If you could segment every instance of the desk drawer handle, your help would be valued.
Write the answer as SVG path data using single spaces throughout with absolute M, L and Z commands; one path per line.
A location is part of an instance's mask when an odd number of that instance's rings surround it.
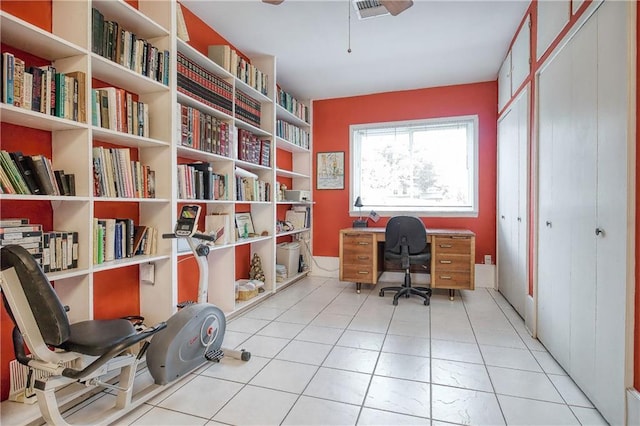
M 443 248 L 451 248 L 454 247 L 450 244 L 440 244 L 440 247 Z
M 363 275 L 367 275 L 370 273 L 367 271 L 359 271 L 358 274 Z
M 368 245 L 371 243 L 367 242 L 358 242 L 359 245 Z
M 440 263 L 443 264 L 450 264 L 453 262 L 450 260 L 440 260 Z
M 369 256 L 360 255 L 356 257 L 360 260 L 368 260 L 369 258 Z
M 450 276 L 440 276 L 440 279 L 446 280 L 450 280 L 453 278 Z
M 452 239 L 466 239 L 469 237 L 463 236 L 451 236 Z

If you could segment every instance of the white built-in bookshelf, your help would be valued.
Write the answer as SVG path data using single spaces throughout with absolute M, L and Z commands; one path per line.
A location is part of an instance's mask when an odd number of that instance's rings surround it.
M 33 202 L 45 200 L 51 203 L 53 228 L 78 232 L 78 267 L 48 274 L 64 304 L 70 307 L 69 316 L 72 322 L 94 318 L 94 280 L 97 275 L 115 269 L 152 263 L 155 269 L 154 284 L 139 283 L 140 312 L 149 324 L 164 320 L 176 311 L 178 300 L 178 264 L 188 253 L 174 240 L 157 239 L 153 253 L 95 263 L 94 258 L 94 219 L 111 203 L 135 203 L 138 216 L 137 224 L 155 228 L 159 235 L 172 232 L 181 204 L 199 203 L 207 214 L 220 213 L 229 215 L 232 222 L 236 212 L 250 212 L 256 235 L 248 238 L 234 238 L 226 244 L 212 246 L 209 256 L 209 301 L 217 305 L 230 317 L 308 274 L 308 270 L 276 283 L 276 245 L 283 241 L 301 240 L 301 252 L 309 269 L 311 262 L 307 247 L 311 247 L 311 226 L 277 233 L 276 223 L 285 219 L 282 210 L 311 207 L 313 202 L 286 201 L 278 198 L 277 182 L 286 182 L 288 188 L 312 192 L 312 152 L 310 135 L 306 143 L 278 136 L 277 125 L 282 122 L 311 134 L 310 111 L 302 118 L 278 103 L 276 59 L 268 55 L 251 57 L 251 64 L 267 76 L 268 83 L 263 93 L 248 85 L 177 37 L 176 1 L 139 0 L 138 10 L 121 0 L 99 1 L 78 1 L 52 0 L 52 34 L 0 10 L 0 37 L 5 45 L 47 61 L 61 73 L 80 71 L 87 75 L 84 91 L 86 122 L 79 122 L 0 103 L 0 122 L 51 132 L 51 166 L 75 174 L 75 196 L 0 194 L 0 200 L 23 203 L 28 208 Z M 159 50 L 168 52 L 168 84 L 146 76 L 94 52 L 92 48 L 92 25 L 93 7 L 108 21 L 115 21 L 124 29 L 147 41 Z M 113 197 L 95 194 L 93 147 L 104 146 L 130 149 L 137 160 L 155 172 L 155 196 Z M 180 55 L 227 83 L 234 94 L 240 91 L 260 105 L 260 123 L 250 123 L 239 115 L 239 102 L 235 96 L 230 110 L 224 111 L 178 89 L 178 59 Z M 148 136 L 139 136 L 95 125 L 92 116 L 92 83 L 99 80 L 98 88 L 111 86 L 123 89 L 148 108 Z M 228 126 L 230 150 L 226 155 L 182 145 L 181 104 L 213 117 L 214 122 Z M 226 177 L 226 196 L 208 200 L 179 197 L 178 163 L 210 163 L 213 172 Z M 265 276 L 265 292 L 247 301 L 236 301 L 235 282 L 248 276 L 236 276 L 235 264 L 249 261 L 254 252 L 260 256 Z M 269 144 L 270 154 L 268 165 L 239 159 L 236 137 L 239 129 L 244 129 Z M 239 167 L 268 185 L 269 197 L 263 201 L 237 201 L 236 171 Z M 291 166 L 278 165 L 276 160 L 278 148 L 291 154 Z M 240 246 L 249 247 L 250 256 L 238 255 Z M 16 216 L 3 209 L 2 218 Z M 308 110 L 311 106 L 309 101 L 300 103 Z

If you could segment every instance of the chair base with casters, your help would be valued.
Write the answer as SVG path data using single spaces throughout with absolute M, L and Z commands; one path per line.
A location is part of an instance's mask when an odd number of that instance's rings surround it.
M 423 287 L 412 287 L 411 282 L 410 265 L 420 265 L 425 268 L 431 258 L 431 254 L 427 251 L 426 235 L 426 231 L 423 223 L 417 218 L 409 216 L 397 216 L 390 219 L 385 230 L 385 239 L 384 256 L 385 260 L 396 261 L 400 261 L 402 269 L 405 271 L 403 286 L 385 287 L 379 290 L 379 296 L 384 297 L 385 291 L 396 291 L 393 300 L 393 305 L 397 305 L 399 298 L 403 296 L 407 298 L 413 295 L 421 296 L 424 300 L 424 305 L 429 305 L 432 292 L 431 288 Z

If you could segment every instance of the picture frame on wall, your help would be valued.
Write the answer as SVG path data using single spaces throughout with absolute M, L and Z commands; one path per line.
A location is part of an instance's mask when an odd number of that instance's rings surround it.
M 344 152 L 338 152 L 321 152 L 317 153 L 317 167 L 316 186 L 318 190 L 344 189 Z

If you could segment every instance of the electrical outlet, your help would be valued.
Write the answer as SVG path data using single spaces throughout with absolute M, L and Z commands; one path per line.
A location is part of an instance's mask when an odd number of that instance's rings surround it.
M 492 259 L 491 255 L 485 255 L 484 258 L 484 264 L 491 265 L 492 263 Z

